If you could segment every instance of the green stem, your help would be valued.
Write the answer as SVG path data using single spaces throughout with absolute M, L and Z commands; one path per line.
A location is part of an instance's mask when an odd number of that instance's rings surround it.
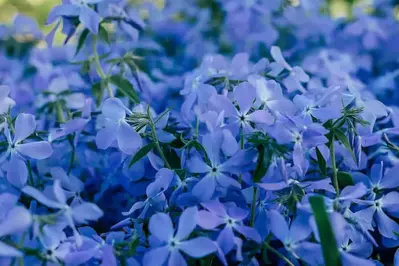
M 71 136 L 68 136 L 68 140 L 72 149 L 69 165 L 67 172 L 68 176 L 69 175 L 73 167 L 73 165 L 75 158 L 75 148 L 73 139 L 75 139 Z
M 334 136 L 333 134 L 332 139 L 330 145 L 330 154 L 331 162 L 332 166 L 333 176 L 332 182 L 336 192 L 336 196 L 339 197 L 339 190 L 338 177 L 338 173 L 336 165 L 335 151 L 334 140 Z
M 155 124 L 149 111 L 149 108 L 147 108 L 147 114 L 149 122 L 151 129 L 151 134 L 157 150 L 159 154 L 163 160 L 166 167 L 170 169 L 172 169 L 171 165 L 169 163 L 166 158 L 165 154 L 163 152 L 157 137 L 156 133 Z
M 240 149 L 244 149 L 244 135 L 243 130 L 241 127 L 240 134 Z
M 267 243 L 265 245 L 266 250 L 267 249 L 276 255 L 281 259 L 284 261 L 285 261 L 286 264 L 290 266 L 294 266 L 294 264 L 286 257 L 277 250 L 272 247 Z
M 34 183 L 32 169 L 31 165 L 30 160 L 27 160 L 28 175 L 29 179 L 28 180 L 28 184 L 33 187 L 34 187 Z
M 200 123 L 198 115 L 196 118 L 195 136 L 197 139 L 199 135 L 199 127 Z
M 56 114 L 58 122 L 63 124 L 66 121 L 64 115 L 63 109 L 60 101 L 57 101 L 55 102 Z
M 98 75 L 102 78 L 101 79 L 105 81 L 107 79 L 107 77 L 101 66 L 100 59 L 98 54 L 97 45 L 97 37 L 95 36 L 93 36 L 93 49 L 94 61 Z M 108 92 L 110 98 L 114 98 L 114 96 L 113 92 L 108 83 L 109 82 L 105 82 Z
M 252 227 L 254 226 L 255 216 L 255 212 L 257 200 L 257 197 L 258 187 L 255 186 L 253 190 L 253 195 L 251 207 L 250 220 L 250 226 Z
M 240 133 L 240 149 L 244 149 L 244 136 L 242 127 L 241 126 Z M 238 178 L 238 181 L 241 185 L 242 181 L 242 174 L 240 174 Z
M 7 121 L 10 129 L 13 134 L 14 134 L 16 133 L 12 120 L 10 116 L 7 116 Z

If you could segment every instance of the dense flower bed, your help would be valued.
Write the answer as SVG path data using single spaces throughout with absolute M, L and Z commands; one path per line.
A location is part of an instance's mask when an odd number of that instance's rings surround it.
M 245 0 L 169 0 L 162 8 L 148 3 L 132 4 L 122 0 L 64 0 L 47 16 L 54 29 L 47 35 L 42 34 L 35 21 L 22 15 L 16 16 L 11 26 L 1 26 L 0 38 L 0 265 L 142 265 L 146 266 L 215 265 L 399 265 L 399 199 L 399 79 L 399 24 L 395 17 L 395 1 L 377 0 L 368 5 L 354 4 L 348 17 L 336 19 L 329 15 L 328 3 L 323 1 Z M 57 28 L 65 35 L 65 43 L 60 46 L 52 45 Z

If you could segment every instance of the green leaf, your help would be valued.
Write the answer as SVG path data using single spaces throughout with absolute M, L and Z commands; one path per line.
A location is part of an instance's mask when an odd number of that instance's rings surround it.
M 111 83 L 118 87 L 119 91 L 129 98 L 132 102 L 137 103 L 141 102 L 140 101 L 136 91 L 134 89 L 131 83 L 126 79 L 118 75 L 113 75 L 115 76 L 111 76 L 110 79 Z
M 84 43 L 88 36 L 90 32 L 88 29 L 85 29 L 81 34 L 79 38 L 75 54 L 76 56 L 82 48 Z
M 100 105 L 104 94 L 104 90 L 105 86 L 104 82 L 106 82 L 107 81 L 102 81 L 97 83 L 96 83 L 92 85 L 91 90 L 95 99 L 97 107 L 98 106 Z
M 270 258 L 269 260 L 268 252 L 267 248 L 263 248 L 262 251 L 262 260 L 265 266 L 266 265 L 270 265 L 271 263 Z
M 354 184 L 354 183 L 352 175 L 346 172 L 340 171 L 337 174 L 339 187 L 342 189 L 347 186 L 355 185 Z
M 55 103 L 55 107 L 57 120 L 58 123 L 65 123 L 65 121 L 63 107 L 62 103 L 60 101 L 56 101 Z
M 265 152 L 265 148 L 263 145 L 259 145 L 258 147 L 257 145 L 258 155 L 256 168 L 254 173 L 254 177 L 253 179 L 255 183 L 260 182 L 260 181 L 265 175 L 270 165 L 271 161 L 271 154 L 267 152 Z
M 316 151 L 317 159 L 319 166 L 319 168 L 321 172 L 324 176 L 327 175 L 327 164 L 323 156 L 318 148 L 316 146 Z
M 100 23 L 99 31 L 99 35 L 100 39 L 104 41 L 108 44 L 110 44 L 110 41 L 108 32 L 106 28 L 101 24 Z
M 153 142 L 150 143 L 142 147 L 134 156 L 131 160 L 129 164 L 129 168 L 134 164 L 145 156 L 155 147 L 155 143 Z
M 90 66 L 91 62 L 89 61 L 83 61 L 81 65 L 81 73 L 84 74 L 89 73 L 91 68 L 91 64 Z
M 186 144 L 184 148 L 188 150 L 189 152 L 191 148 L 192 148 L 196 149 L 198 152 L 202 152 L 204 156 L 205 162 L 209 165 L 211 165 L 211 162 L 208 155 L 207 154 L 206 150 L 202 145 L 201 143 L 196 140 L 191 140 Z
M 343 131 L 339 129 L 335 128 L 337 129 L 334 129 L 334 135 L 336 139 L 340 141 L 351 154 L 354 161 L 356 164 L 356 157 L 353 151 L 349 141 L 347 137 Z
M 322 247 L 323 254 L 324 260 L 326 266 L 341 266 L 340 256 L 337 248 L 337 244 L 332 227 L 331 226 L 329 218 L 325 208 L 324 199 L 320 196 L 313 196 L 309 198 L 309 199 L 315 218 L 318 229 L 320 240 Z
M 168 145 L 161 143 L 161 146 L 164 154 L 168 161 L 168 162 L 173 169 L 181 169 L 181 162 L 180 158 L 177 154 L 175 150 Z
M 213 262 L 215 256 L 213 254 L 211 255 L 210 255 L 201 259 L 200 262 L 200 266 L 210 266 L 214 263 Z

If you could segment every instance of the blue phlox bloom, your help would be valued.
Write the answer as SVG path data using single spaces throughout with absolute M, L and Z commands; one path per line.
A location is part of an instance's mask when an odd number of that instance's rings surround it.
M 59 180 L 61 185 L 64 190 L 65 195 L 66 193 L 66 198 L 68 199 L 72 198 L 72 205 L 76 203 L 81 203 L 82 201 L 80 194 L 84 189 L 84 183 L 78 178 L 73 175 L 67 175 L 67 174 L 62 168 L 58 167 L 54 167 L 49 170 L 54 180 Z
M 259 124 L 269 125 L 273 124 L 274 120 L 273 116 L 266 110 L 251 110 L 256 97 L 256 90 L 254 86 L 247 82 L 244 82 L 235 87 L 233 94 L 234 99 L 237 103 L 239 110 L 235 107 L 231 100 L 229 100 L 226 96 L 222 95 L 215 94 L 211 96 L 209 100 L 211 104 L 219 113 L 223 111 L 226 118 L 230 118 L 232 120 L 230 124 L 234 124 L 238 128 L 242 128 L 245 132 L 252 131 L 252 127 L 250 123 Z M 235 130 L 237 133 L 237 129 Z
M 244 221 L 247 217 L 249 213 L 248 211 L 235 206 L 231 206 L 225 207 L 222 203 L 217 200 L 213 200 L 200 204 L 207 210 L 200 210 L 199 212 L 198 225 L 204 229 L 209 230 L 213 230 L 220 226 L 224 227 L 219 234 L 217 240 L 218 245 L 223 252 L 223 254 L 229 253 L 237 243 L 235 233 L 242 235 L 247 239 L 260 243 L 261 238 L 257 230 L 244 224 Z
M 394 191 L 389 193 L 378 198 L 373 199 L 369 200 L 356 200 L 355 202 L 360 205 L 367 207 L 357 212 L 358 216 L 362 218 L 370 223 L 375 222 L 375 226 L 383 237 L 397 239 L 398 237 L 397 233 L 399 230 L 399 225 L 393 219 L 388 216 L 388 214 L 393 217 L 398 217 L 399 213 L 399 210 L 396 204 L 396 200 L 398 200 L 399 194 Z
M 10 109 L 16 105 L 15 101 L 9 97 L 10 91 L 10 90 L 9 86 L 1 85 L 0 88 L 0 114 L 4 114 L 8 112 L 9 110 Z
M 309 225 L 309 215 L 306 214 L 298 215 L 296 219 L 292 221 L 289 227 L 285 218 L 278 212 L 274 210 L 269 211 L 270 226 L 270 230 L 276 238 L 280 240 L 284 245 L 284 246 L 287 251 L 295 260 L 299 259 L 303 260 L 311 265 L 315 265 L 322 258 L 321 251 L 321 247 L 316 244 L 311 242 L 308 239 L 313 231 Z M 307 254 L 310 251 L 316 252 L 311 255 Z
M 207 153 L 210 163 L 208 165 L 199 155 L 194 155 L 188 160 L 187 165 L 189 172 L 194 173 L 206 174 L 193 188 L 192 193 L 202 201 L 210 200 L 212 197 L 217 187 L 220 186 L 225 188 L 232 187 L 240 188 L 242 186 L 232 177 L 228 174 L 239 174 L 246 170 L 244 169 L 252 164 L 252 153 L 244 150 L 239 151 L 224 162 L 221 162 L 221 148 L 222 140 L 221 142 L 222 135 L 219 131 L 214 134 L 208 134 L 203 137 L 202 143 Z
M 203 84 L 199 78 L 195 78 L 191 83 L 187 81 L 185 83 L 185 88 L 179 92 L 183 95 L 185 95 L 185 99 L 182 105 L 181 104 L 181 109 L 182 113 L 186 119 L 190 120 L 194 119 L 192 112 L 193 106 L 202 109 L 206 109 L 208 102 L 209 98 L 214 94 L 216 94 L 216 88 L 211 85 L 207 84 Z
M 58 18 L 62 17 L 65 18 L 78 17 L 80 22 L 88 29 L 94 34 L 97 34 L 99 26 L 101 19 L 100 15 L 88 5 L 98 4 L 104 0 L 64 0 L 62 4 L 57 6 L 52 9 L 49 15 L 47 20 L 47 24 L 51 24 L 55 22 Z
M 149 209 L 155 209 L 155 211 L 161 211 L 165 209 L 167 202 L 164 193 L 170 186 L 175 176 L 174 172 L 166 168 L 162 168 L 157 173 L 154 181 L 148 185 L 146 189 L 146 193 L 147 199 L 144 201 L 139 201 L 133 204 L 129 211 L 121 213 L 125 216 L 129 216 L 133 214 L 136 210 L 141 210 L 140 214 L 139 214 L 138 218 L 143 218 L 147 216 Z
M 152 216 L 149 223 L 149 230 L 153 237 L 157 238 L 160 245 L 149 250 L 143 257 L 143 266 L 156 265 L 163 265 L 168 259 L 168 265 L 188 265 L 181 253 L 182 252 L 191 257 L 200 258 L 210 254 L 216 251 L 216 246 L 213 241 L 205 237 L 200 237 L 189 239 L 188 238 L 197 225 L 198 214 L 198 210 L 195 206 L 184 210 L 180 216 L 177 230 L 174 229 L 172 221 L 168 215 L 164 213 L 158 213 Z
M 28 170 L 25 161 L 26 157 L 39 160 L 45 159 L 51 156 L 53 152 L 53 150 L 50 143 L 46 141 L 35 141 L 30 142 L 26 141 L 28 137 L 34 133 L 36 128 L 36 124 L 35 117 L 30 114 L 25 114 L 23 113 L 18 115 L 15 121 L 15 131 L 13 139 L 7 126 L 5 133 L 9 146 L 5 153 L 1 156 L 0 161 L 1 162 L 10 157 L 7 174 L 7 180 L 13 185 L 17 187 L 21 187 L 27 182 L 28 174 Z
M 326 206 L 327 212 L 332 212 L 338 208 L 341 209 L 345 209 L 351 206 L 354 201 L 360 201 L 368 192 L 367 187 L 362 183 L 358 183 L 352 186 L 347 186 L 341 191 L 339 196 L 333 199 L 329 197 L 324 196 L 323 198 Z M 301 202 L 298 202 L 297 207 L 300 209 L 310 213 L 312 212 L 311 207 L 309 201 L 309 197 L 313 196 L 318 194 L 308 193 L 302 198 Z
M 309 95 L 305 94 L 301 95 L 296 95 L 293 100 L 293 102 L 300 111 L 300 116 L 304 118 L 308 123 L 312 123 L 312 116 L 318 119 L 323 123 L 330 119 L 336 119 L 341 116 L 341 112 L 342 102 L 340 93 L 342 92 L 342 88 L 339 86 L 327 88 L 323 95 L 316 98 L 316 95 Z
M 237 152 L 239 148 L 239 144 L 236 139 L 232 132 L 227 128 L 225 128 L 224 119 L 224 111 L 218 113 L 214 111 L 210 111 L 205 113 L 200 116 L 200 120 L 205 123 L 209 132 L 215 134 L 222 134 L 222 140 L 221 148 L 223 153 L 227 156 L 232 156 Z M 215 132 L 221 132 L 219 133 L 213 133 Z
M 279 191 L 285 189 L 289 187 L 298 186 L 302 188 L 307 192 L 314 192 L 314 190 L 323 190 L 328 191 L 334 193 L 335 191 L 331 183 L 331 178 L 326 178 L 315 180 L 305 180 L 302 174 L 302 170 L 297 168 L 296 166 L 289 166 L 283 158 L 279 158 L 276 163 L 272 164 L 269 168 L 266 174 L 261 183 L 256 184 L 267 191 Z
M 25 186 L 21 191 L 35 199 L 42 204 L 52 209 L 57 209 L 61 211 L 59 214 L 66 218 L 66 222 L 71 228 L 75 236 L 76 244 L 81 245 L 82 243 L 82 238 L 75 226 L 75 222 L 79 224 L 84 224 L 90 221 L 95 221 L 99 219 L 103 214 L 102 210 L 96 205 L 92 203 L 86 202 L 73 206 L 69 206 L 67 203 L 67 198 L 64 191 L 61 186 L 61 180 L 54 180 L 53 191 L 55 199 L 51 199 L 35 188 L 30 186 Z
M 377 163 L 372 166 L 369 175 L 366 175 L 360 172 L 356 172 L 352 174 L 353 177 L 356 182 L 361 182 L 368 188 L 371 198 L 371 199 L 375 199 L 381 192 L 393 189 L 399 186 L 399 182 L 396 176 L 399 170 L 399 166 L 395 166 L 389 169 L 388 170 L 384 169 L 384 162 L 382 161 L 379 163 Z
M 269 110 L 272 114 L 281 113 L 288 115 L 294 115 L 297 108 L 293 105 L 292 101 L 283 96 L 281 85 L 277 82 L 273 80 L 269 80 L 257 74 L 253 74 L 248 77 L 248 82 L 256 88 L 257 100 L 259 104 L 263 104 L 265 109 Z
M 15 234 L 24 232 L 25 230 L 29 228 L 32 222 L 32 218 L 30 212 L 23 207 L 16 205 L 19 198 L 14 195 L 8 193 L 4 193 L 0 195 L 0 205 L 2 209 L 0 213 L 0 238 Z M 0 241 L 0 257 L 20 257 L 24 254 L 19 250 Z
M 58 139 L 69 135 L 75 133 L 74 144 L 76 146 L 78 142 L 81 133 L 91 120 L 92 100 L 89 98 L 85 99 L 84 100 L 84 104 L 81 110 L 82 110 L 82 116 L 68 121 L 65 123 L 60 125 L 60 128 L 52 129 L 50 130 L 48 138 L 49 142 L 51 142 Z
M 294 147 L 292 155 L 293 160 L 294 164 L 300 172 L 301 177 L 306 173 L 310 163 L 306 159 L 306 153 L 309 149 L 324 145 L 328 141 L 325 135 L 328 131 L 324 127 L 319 124 L 315 123 L 307 123 L 302 119 L 298 117 L 292 117 L 282 116 L 269 131 L 272 136 L 275 137 L 278 142 L 282 144 L 290 143 L 294 143 Z
M 127 154 L 133 154 L 140 148 L 142 144 L 142 140 L 139 134 L 135 131 L 133 127 L 128 124 L 126 120 L 126 115 L 132 113 L 122 102 L 120 99 L 111 98 L 104 101 L 102 108 L 102 112 L 105 118 L 105 128 L 102 129 L 97 133 L 96 140 L 97 147 L 100 149 L 107 149 L 116 142 L 118 146 L 121 151 Z
M 349 238 L 348 231 L 348 224 L 342 215 L 336 212 L 332 212 L 329 216 L 335 235 L 338 247 L 337 247 L 340 254 L 342 264 L 345 265 L 376 265 L 373 261 L 366 259 L 371 255 L 372 245 L 368 241 L 364 239 L 360 242 L 354 242 Z M 315 221 L 311 217 L 310 223 L 316 238 L 318 241 L 320 240 L 318 230 Z
M 292 67 L 288 64 L 283 55 L 279 47 L 275 46 L 272 46 L 271 51 L 271 55 L 275 62 L 272 65 L 272 75 L 278 75 L 281 71 L 285 70 L 289 71 L 289 75 L 283 81 L 285 86 L 290 93 L 297 90 L 303 93 L 307 91 L 305 89 L 301 83 L 307 83 L 310 78 L 301 67 L 297 66 Z
M 349 35 L 355 36 L 361 38 L 362 44 L 366 49 L 375 49 L 381 41 L 385 40 L 388 37 L 386 31 L 384 31 L 381 24 L 379 20 L 370 16 L 366 14 L 358 14 L 359 17 L 357 19 L 354 23 L 352 23 L 345 28 L 345 32 Z
M 138 37 L 139 31 L 142 31 L 145 27 L 145 23 L 140 17 L 135 10 L 131 9 L 126 11 L 124 7 L 124 2 L 122 2 L 122 7 L 119 3 L 117 4 L 109 3 L 108 4 L 106 0 L 99 5 L 99 13 L 104 17 L 110 17 L 118 19 L 118 26 L 124 31 L 131 37 L 133 41 L 137 41 Z
M 121 232 L 115 232 L 108 234 L 105 240 L 98 235 L 91 227 L 82 227 L 78 229 L 82 236 L 83 240 L 83 244 L 79 247 L 72 251 L 67 254 L 64 261 L 69 266 L 80 265 L 87 262 L 93 258 L 100 259 L 102 264 L 100 265 L 104 265 L 117 266 L 117 261 L 113 249 L 113 244 L 117 244 L 123 242 L 124 236 L 125 238 L 125 233 Z

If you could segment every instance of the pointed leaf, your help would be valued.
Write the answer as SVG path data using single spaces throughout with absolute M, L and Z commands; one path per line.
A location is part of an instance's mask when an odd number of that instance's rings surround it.
M 313 196 L 309 198 L 309 199 L 313 212 L 317 226 L 320 237 L 320 242 L 321 242 L 324 260 L 326 266 L 341 266 L 340 256 L 337 248 L 337 244 L 331 224 L 325 207 L 324 200 L 321 196 Z
M 342 189 L 347 186 L 351 186 L 354 185 L 354 181 L 351 174 L 350 174 L 346 172 L 341 171 L 337 173 L 338 179 L 338 183 L 340 188 Z
M 136 91 L 134 89 L 131 83 L 126 79 L 118 75 L 113 75 L 115 76 L 111 76 L 110 79 L 111 83 L 118 87 L 119 91 L 129 98 L 132 102 L 137 103 L 141 102 L 140 101 Z
M 90 32 L 88 29 L 84 29 L 79 38 L 75 54 L 76 56 L 79 53 L 82 48 L 84 43 L 88 36 Z
M 102 81 L 97 83 L 96 83 L 92 85 L 91 90 L 93 95 L 95 99 L 96 105 L 99 106 L 101 104 L 104 93 L 105 84 L 103 83 L 106 81 Z
M 351 154 L 354 161 L 356 164 L 356 157 L 353 151 L 348 138 L 342 130 L 338 129 L 334 129 L 334 135 L 336 139 L 340 141 Z
M 129 164 L 129 168 L 134 164 L 145 156 L 155 147 L 155 143 L 153 142 L 150 143 L 142 147 L 133 157 Z
M 322 174 L 325 175 L 327 174 L 327 166 L 326 161 L 318 148 L 316 146 L 316 152 L 318 164 L 319 164 L 319 168 Z
M 263 145 L 258 145 L 260 146 L 257 146 L 258 151 L 258 155 L 256 168 L 254 174 L 254 181 L 255 183 L 260 181 L 265 175 L 270 164 L 271 160 L 270 155 L 265 153 L 265 149 Z
M 110 44 L 110 41 L 109 34 L 106 28 L 101 24 L 100 23 L 99 30 L 99 35 L 100 39 L 104 41 L 108 44 Z

